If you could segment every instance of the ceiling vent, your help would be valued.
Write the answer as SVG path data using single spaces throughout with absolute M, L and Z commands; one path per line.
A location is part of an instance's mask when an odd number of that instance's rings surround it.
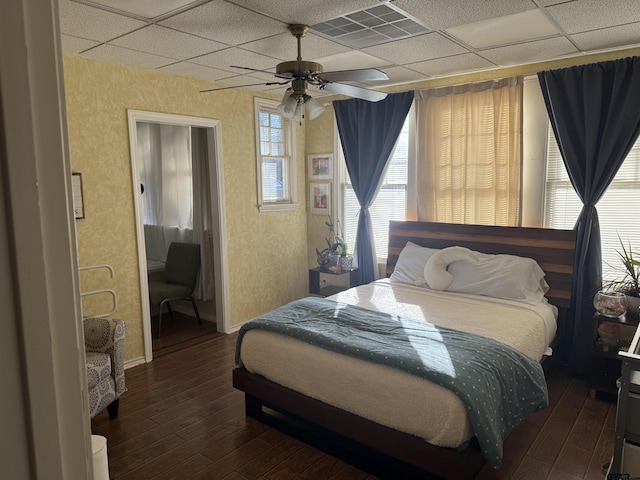
M 358 49 L 368 47 L 428 33 L 430 29 L 391 3 L 386 3 L 354 12 L 320 23 L 311 26 L 310 28 L 313 32 L 347 46 Z

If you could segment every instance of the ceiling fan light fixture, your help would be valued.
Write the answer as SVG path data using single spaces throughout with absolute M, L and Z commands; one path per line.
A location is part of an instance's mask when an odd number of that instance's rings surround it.
M 324 112 L 325 108 L 316 100 L 310 96 L 306 95 L 305 98 L 305 104 L 308 120 L 313 120 L 319 116 Z
M 277 108 L 278 110 L 285 118 L 292 119 L 295 114 L 296 109 L 298 104 L 298 100 L 293 94 L 293 90 L 288 88 L 280 105 Z
M 293 115 L 292 120 L 296 122 L 302 122 L 304 110 L 304 104 L 300 103 L 298 103 L 296 107 Z

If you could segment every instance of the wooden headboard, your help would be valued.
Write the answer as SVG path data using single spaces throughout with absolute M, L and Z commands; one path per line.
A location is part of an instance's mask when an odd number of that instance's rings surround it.
M 560 308 L 570 308 L 575 254 L 576 234 L 575 230 L 557 230 L 537 228 L 486 226 L 406 221 L 390 221 L 389 242 L 386 273 L 387 277 L 391 275 L 401 251 L 408 241 L 425 247 L 441 249 L 450 246 L 463 246 L 473 250 L 489 254 L 508 254 L 535 259 L 546 274 L 545 279 L 551 288 L 546 295 L 550 303 Z

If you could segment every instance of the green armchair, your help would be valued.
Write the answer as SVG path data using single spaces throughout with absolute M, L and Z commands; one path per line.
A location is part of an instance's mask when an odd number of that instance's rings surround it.
M 124 361 L 123 356 L 125 332 L 125 321 L 118 319 L 96 318 L 84 318 L 83 324 L 86 361 L 87 380 L 89 395 L 89 409 L 91 418 L 107 407 L 111 420 L 118 416 L 119 398 L 125 391 Z

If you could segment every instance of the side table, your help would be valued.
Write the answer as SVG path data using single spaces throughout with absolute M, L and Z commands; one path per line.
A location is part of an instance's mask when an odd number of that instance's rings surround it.
M 590 372 L 588 383 L 592 396 L 598 393 L 602 393 L 610 395 L 617 395 L 616 380 L 620 377 L 621 367 L 621 362 L 618 356 L 618 352 L 627 350 L 634 332 L 640 322 L 640 317 L 627 313 L 617 317 L 607 317 L 597 314 L 592 317 L 592 335 L 591 354 L 593 358 L 593 367 Z M 620 326 L 621 336 L 618 345 L 610 345 L 598 335 L 598 329 L 604 322 Z
M 357 268 L 347 271 L 338 273 L 324 270 L 322 270 L 318 267 L 309 269 L 309 293 L 324 296 L 329 296 L 355 286 Z M 322 276 L 326 275 L 334 277 L 339 277 L 348 275 L 348 286 L 327 284 L 329 282 L 323 282 Z

